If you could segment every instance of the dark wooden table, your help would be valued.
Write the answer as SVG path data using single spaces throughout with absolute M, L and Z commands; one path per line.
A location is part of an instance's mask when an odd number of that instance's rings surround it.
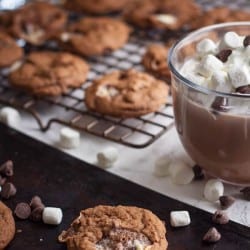
M 201 240 L 204 233 L 213 225 L 210 214 L 206 212 L 162 195 L 147 189 L 111 174 L 104 171 L 39 142 L 25 136 L 0 124 L 0 164 L 6 160 L 13 159 L 15 166 L 15 174 L 11 181 L 15 184 L 18 190 L 17 195 L 5 203 L 13 209 L 18 202 L 25 201 L 29 201 L 33 195 L 40 195 L 47 206 L 54 206 L 62 208 L 64 215 L 62 224 L 58 226 L 50 226 L 39 223 L 35 223 L 28 221 L 16 221 L 16 228 L 23 231 L 18 233 L 7 250 L 35 250 L 45 249 L 49 250 L 66 249 L 65 246 L 57 243 L 57 236 L 62 230 L 67 228 L 71 221 L 78 215 L 80 210 L 86 208 L 101 204 L 105 204 L 116 205 L 120 204 L 127 205 L 133 205 L 150 209 L 166 222 L 168 232 L 167 235 L 170 250 L 194 250 L 198 249 L 245 250 L 250 250 L 250 228 L 231 222 L 223 226 L 216 226 L 222 235 L 221 241 L 214 245 L 204 245 Z M 172 229 L 169 223 L 169 214 L 171 210 L 187 210 L 191 213 L 192 222 L 190 226 L 184 228 Z

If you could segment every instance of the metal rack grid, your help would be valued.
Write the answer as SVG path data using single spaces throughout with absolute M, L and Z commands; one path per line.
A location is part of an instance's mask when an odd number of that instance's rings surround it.
M 158 111 L 147 115 L 136 118 L 122 119 L 106 116 L 93 112 L 88 111 L 84 103 L 84 94 L 85 90 L 91 83 L 93 79 L 113 70 L 125 70 L 130 68 L 134 68 L 139 70 L 143 70 L 141 63 L 141 56 L 145 50 L 145 45 L 150 41 L 140 38 L 146 34 L 139 33 L 136 35 L 132 35 L 128 43 L 122 49 L 118 50 L 107 56 L 95 57 L 90 58 L 89 62 L 91 66 L 91 70 L 86 81 L 80 88 L 72 89 L 65 95 L 58 97 L 50 97 L 38 98 L 27 94 L 19 90 L 12 88 L 8 83 L 8 70 L 2 70 L 0 74 L 0 104 L 14 107 L 29 113 L 35 118 L 41 130 L 46 131 L 50 128 L 53 123 L 57 123 L 69 126 L 89 133 L 130 147 L 141 148 L 148 146 L 156 140 L 173 126 L 172 106 L 170 102 L 163 107 Z M 52 44 L 48 45 L 38 50 L 49 49 L 58 49 Z M 24 48 L 26 52 L 38 49 L 25 45 Z M 151 40 L 159 40 L 159 34 L 151 34 Z

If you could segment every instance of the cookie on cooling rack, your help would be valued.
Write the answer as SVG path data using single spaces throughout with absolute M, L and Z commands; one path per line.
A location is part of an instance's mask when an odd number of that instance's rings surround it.
M 119 20 L 114 19 L 105 17 L 93 18 L 87 17 L 89 18 L 84 18 L 75 23 L 71 24 L 68 28 L 66 32 L 63 32 L 60 36 L 60 42 L 61 46 L 65 49 L 79 54 L 84 56 L 88 56 L 101 55 L 113 51 L 122 47 L 127 41 L 129 37 L 130 32 L 130 28 L 126 24 Z
M 133 0 L 67 0 L 65 3 L 65 7 L 70 10 L 74 11 L 87 13 L 92 14 L 106 14 L 114 12 L 120 11 L 124 8 L 125 8 L 128 3 L 129 2 Z
M 12 35 L 18 38 L 21 38 L 32 44 L 37 45 L 42 44 L 53 36 L 57 32 L 63 29 L 67 21 L 67 15 L 65 11 L 55 5 L 44 2 L 36 2 L 30 3 L 25 5 L 21 8 L 16 11 L 12 14 L 12 23 L 9 29 Z
M 23 57 L 23 49 L 16 44 L 15 40 L 13 40 L 9 35 L 0 32 L 0 68 L 5 67 L 11 66 L 12 64 Z
M 15 233 L 15 222 L 12 213 L 12 211 L 0 201 L 0 249 L 4 249 L 10 242 L 14 237 Z
M 82 210 L 79 217 L 75 219 L 67 231 L 63 231 L 59 237 L 59 242 L 66 242 L 68 250 L 78 250 L 82 249 L 89 250 L 96 249 L 100 250 L 109 249 L 133 249 L 166 250 L 168 244 L 165 237 L 166 231 L 164 224 L 158 217 L 148 210 L 136 207 L 122 206 L 101 206 L 103 205 L 92 208 Z
M 167 60 L 170 47 L 172 46 L 175 41 L 176 40 L 170 40 L 167 44 L 163 45 L 164 44 L 152 44 L 148 46 L 144 55 L 142 59 L 142 63 L 146 70 L 146 71 L 150 73 L 156 77 L 166 81 L 169 85 L 171 81 L 171 74 L 169 69 L 168 66 Z
M 201 13 L 200 17 L 197 18 L 192 21 L 191 25 L 193 29 L 201 28 L 201 27 L 210 25 L 218 23 L 228 22 L 243 21 L 249 21 L 250 19 L 250 12 L 239 10 L 233 10 L 226 7 L 218 7 Z
M 61 52 L 54 52 L 45 51 L 41 52 L 34 52 L 29 54 L 21 66 L 9 75 L 10 84 L 18 88 L 28 91 L 28 92 L 37 96 L 57 96 L 67 92 L 69 88 L 79 87 L 83 84 L 86 79 L 89 69 L 88 64 L 82 59 L 69 53 Z
M 112 116 L 121 117 L 135 117 L 156 111 L 163 105 L 166 103 L 169 89 L 167 85 L 162 81 L 155 78 L 146 73 L 140 72 L 131 69 L 126 71 L 114 71 L 94 81 L 91 86 L 86 89 L 85 101 L 88 108 L 93 111 Z
M 124 14 L 125 19 L 129 22 L 133 24 L 142 28 L 150 28 L 165 29 L 176 30 L 181 28 L 190 23 L 190 21 L 200 14 L 200 7 L 192 0 L 183 0 L 179 5 L 176 0 L 138 0 L 129 5 L 127 9 L 125 9 Z

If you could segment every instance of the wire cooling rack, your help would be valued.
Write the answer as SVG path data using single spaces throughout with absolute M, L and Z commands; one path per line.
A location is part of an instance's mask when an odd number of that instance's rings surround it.
M 0 78 L 0 104 L 9 106 L 26 111 L 32 115 L 36 120 L 40 129 L 44 132 L 51 128 L 53 123 L 59 123 L 107 139 L 130 147 L 141 148 L 148 146 L 156 140 L 173 126 L 173 117 L 172 113 L 171 96 L 169 99 L 169 103 L 156 112 L 136 118 L 122 119 L 106 116 L 93 112 L 88 111 L 84 102 L 84 97 L 85 89 L 91 84 L 92 80 L 102 75 L 114 70 L 125 70 L 130 68 L 134 68 L 139 70 L 143 70 L 141 63 L 141 57 L 145 50 L 145 45 L 150 41 L 162 39 L 163 34 L 155 33 L 151 33 L 147 34 L 147 41 L 145 38 L 146 35 L 142 32 L 137 32 L 137 35 L 132 35 L 129 41 L 123 48 L 105 56 L 89 58 L 89 62 L 91 66 L 91 70 L 85 83 L 80 88 L 72 89 L 68 93 L 56 98 L 52 97 L 37 98 L 19 90 L 12 88 L 8 83 L 8 79 L 6 69 L 1 71 Z M 48 49 L 48 47 L 53 50 L 57 49 L 55 45 L 50 44 L 38 50 Z M 24 44 L 24 46 L 26 52 L 37 49 Z

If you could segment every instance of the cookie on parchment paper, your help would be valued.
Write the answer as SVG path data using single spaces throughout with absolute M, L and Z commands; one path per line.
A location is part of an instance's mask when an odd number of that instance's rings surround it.
M 37 96 L 57 96 L 67 92 L 71 88 L 78 87 L 82 85 L 85 81 L 89 70 L 88 64 L 82 59 L 76 56 L 69 53 L 63 52 L 55 52 L 44 51 L 40 52 L 34 52 L 29 54 L 21 66 L 10 74 L 9 77 L 10 82 L 13 86 L 24 90 L 28 92 Z
M 14 237 L 15 233 L 15 222 L 13 217 L 12 212 L 5 204 L 0 201 L 0 249 L 4 249 L 10 242 Z
M 164 224 L 159 218 L 150 211 L 142 208 L 125 206 L 101 206 L 103 205 L 92 208 L 82 210 L 79 217 L 75 219 L 68 230 L 61 233 L 58 241 L 67 243 L 68 250 L 91 250 L 122 249 L 126 250 L 133 249 L 158 250 L 166 250 L 168 244 L 165 237 L 166 231 Z
M 169 87 L 163 82 L 146 73 L 131 69 L 126 71 L 114 71 L 95 80 L 94 81 L 91 86 L 86 89 L 85 101 L 87 106 L 90 110 L 98 112 L 107 115 L 124 118 L 129 117 L 136 117 L 156 111 L 167 102 Z
M 122 47 L 127 41 L 129 39 L 130 29 L 126 24 L 119 20 L 106 17 L 97 17 L 95 18 L 87 17 L 82 19 L 77 22 L 70 25 L 67 30 L 60 35 L 60 42 L 61 46 L 65 49 L 84 56 L 90 56 L 101 55 L 106 53 L 111 52 Z

